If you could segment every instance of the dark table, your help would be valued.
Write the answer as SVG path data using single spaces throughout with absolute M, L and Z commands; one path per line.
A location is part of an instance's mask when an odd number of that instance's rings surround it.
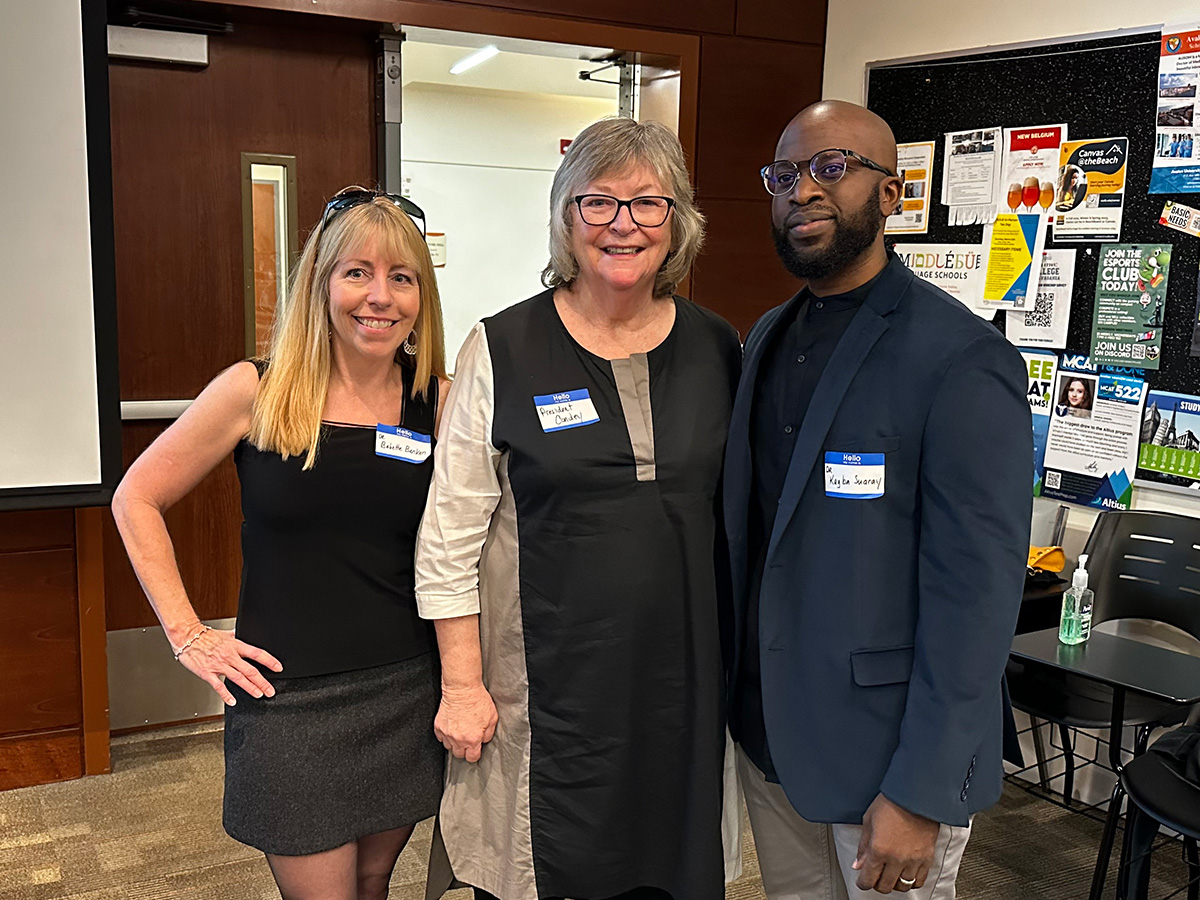
M 1054 581 L 1031 582 L 1027 581 L 1024 590 L 1015 634 L 1022 634 L 1056 626 L 1060 618 L 1063 594 L 1070 584 L 1067 580 L 1059 578 Z
M 1094 631 L 1087 642 L 1075 646 L 1059 643 L 1057 627 L 1015 636 L 1010 654 L 1019 660 L 1091 680 L 1111 688 L 1113 695 L 1109 742 L 1109 761 L 1118 776 L 1109 810 L 1090 893 L 1091 900 L 1100 900 L 1124 794 L 1120 779 L 1122 769 L 1121 744 L 1126 693 L 1132 692 L 1166 702 L 1188 705 L 1200 702 L 1200 658 L 1130 638 Z

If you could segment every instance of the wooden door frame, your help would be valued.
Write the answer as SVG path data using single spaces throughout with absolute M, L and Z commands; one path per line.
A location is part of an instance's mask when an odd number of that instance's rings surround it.
M 680 74 L 679 118 L 678 135 L 686 157 L 689 173 L 694 184 L 700 53 L 700 36 L 503 10 L 463 3 L 437 3 L 418 0 L 194 0 L 194 2 L 285 12 L 311 14 L 396 25 L 404 25 L 567 44 L 611 47 L 619 51 L 639 53 L 642 64 L 679 70 Z

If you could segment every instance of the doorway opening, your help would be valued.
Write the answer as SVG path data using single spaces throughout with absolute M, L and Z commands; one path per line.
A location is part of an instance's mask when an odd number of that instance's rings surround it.
M 540 275 L 548 260 L 549 193 L 553 176 L 571 141 L 588 123 L 619 114 L 660 119 L 677 130 L 679 91 L 665 101 L 663 87 L 678 81 L 678 73 L 639 65 L 634 54 L 620 53 L 609 47 L 574 45 L 403 25 L 400 166 L 402 192 L 425 210 L 445 316 L 447 356 L 451 361 L 475 322 L 541 290 Z M 482 61 L 463 67 L 482 55 Z

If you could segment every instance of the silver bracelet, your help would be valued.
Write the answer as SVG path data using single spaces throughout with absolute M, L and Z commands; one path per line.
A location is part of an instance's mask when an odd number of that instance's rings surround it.
M 202 628 L 184 643 L 177 652 L 174 652 L 174 659 L 178 661 L 183 653 L 200 637 L 207 632 L 212 630 L 210 626 L 202 625 Z

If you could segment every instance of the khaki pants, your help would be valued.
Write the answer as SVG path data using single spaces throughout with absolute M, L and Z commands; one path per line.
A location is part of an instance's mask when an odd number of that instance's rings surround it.
M 762 876 L 763 888 L 769 900 L 869 900 L 883 896 L 875 891 L 861 891 L 855 884 L 858 873 L 850 867 L 856 856 L 862 825 L 810 823 L 794 811 L 780 784 L 770 783 L 739 747 L 737 753 L 738 767 Z M 933 865 L 922 889 L 891 894 L 899 900 L 953 900 L 958 869 L 971 829 L 942 824 L 938 838 Z

